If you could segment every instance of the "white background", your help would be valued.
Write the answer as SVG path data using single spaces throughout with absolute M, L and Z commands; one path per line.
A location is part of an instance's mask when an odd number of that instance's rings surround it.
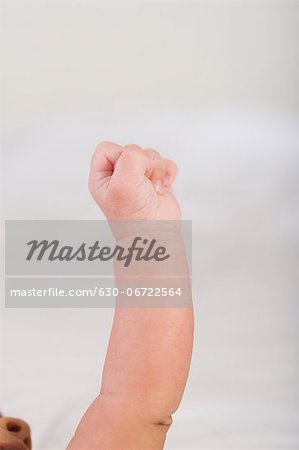
M 167 440 L 166 450 L 235 449 L 294 449 L 298 447 L 297 295 L 298 243 L 297 225 L 298 127 L 298 47 L 298 2 L 278 1 L 109 3 L 93 1 L 6 1 L 1 2 L 3 47 L 2 54 L 3 91 L 2 96 L 2 178 L 4 182 L 4 218 L 9 219 L 91 219 L 103 218 L 87 192 L 87 179 L 90 157 L 97 142 L 108 139 L 124 144 L 132 143 L 155 148 L 178 163 L 180 173 L 176 185 L 176 192 L 181 202 L 185 219 L 193 219 L 193 276 L 196 329 L 193 362 L 185 396 Z M 97 393 L 112 318 L 113 310 L 6 310 L 1 308 L 1 409 L 5 414 L 24 418 L 32 425 L 34 450 L 59 450 L 65 448 L 82 414 Z

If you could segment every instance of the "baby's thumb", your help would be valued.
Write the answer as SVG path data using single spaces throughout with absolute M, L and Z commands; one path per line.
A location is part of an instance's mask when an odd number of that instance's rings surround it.
M 147 170 L 147 158 L 143 151 L 137 146 L 130 145 L 125 147 L 123 151 L 115 163 L 113 175 L 111 180 L 112 184 L 121 184 L 123 188 L 135 187 L 141 184 L 144 180 L 145 175 Z

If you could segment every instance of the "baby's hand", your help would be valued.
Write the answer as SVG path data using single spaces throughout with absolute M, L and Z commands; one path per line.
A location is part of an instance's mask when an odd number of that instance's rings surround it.
M 177 173 L 176 165 L 172 161 L 162 158 L 158 152 L 150 149 L 143 150 L 136 145 L 128 145 L 123 147 L 110 142 L 102 142 L 97 147 L 92 159 L 89 180 L 89 189 L 96 202 L 109 220 L 130 220 L 180 220 L 180 207 L 172 193 L 171 187 Z

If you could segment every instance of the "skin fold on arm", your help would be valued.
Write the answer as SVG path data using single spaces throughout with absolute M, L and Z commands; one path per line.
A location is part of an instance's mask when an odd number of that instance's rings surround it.
M 163 299 L 163 304 L 158 304 L 153 307 L 142 307 L 139 302 L 126 304 L 126 299 L 117 299 L 112 329 L 105 362 L 100 393 L 85 413 L 69 445 L 68 450 L 82 449 L 103 450 L 163 450 L 167 432 L 172 422 L 172 415 L 179 406 L 187 380 L 191 358 L 193 337 L 193 312 L 190 286 L 183 242 L 178 229 L 172 229 L 171 224 L 181 221 L 180 208 L 171 188 L 178 170 L 172 161 L 161 158 L 159 153 L 151 149 L 142 149 L 135 145 L 122 146 L 109 142 L 104 142 L 98 145 L 92 159 L 89 181 L 89 187 L 94 199 L 112 224 L 122 221 L 129 221 L 138 224 L 157 221 L 166 221 L 171 227 L 156 231 L 155 238 L 158 244 L 170 246 L 177 271 L 182 276 L 174 279 L 168 278 L 163 279 L 163 286 L 180 288 L 182 293 L 179 306 L 167 306 L 167 298 Z M 129 285 L 138 287 L 141 283 L 138 278 L 128 280 L 123 275 L 123 266 L 119 263 L 115 263 L 115 283 L 121 290 Z M 161 285 L 160 279 L 151 276 L 141 280 L 144 287 L 155 287 Z M 123 242 L 130 237 L 122 228 L 115 228 L 114 233 L 118 241 Z M 173 261 L 163 263 L 160 276 L 173 271 Z M 146 266 L 146 275 L 156 274 L 157 262 Z M 140 269 L 137 263 L 130 265 L 129 272 L 136 273 Z

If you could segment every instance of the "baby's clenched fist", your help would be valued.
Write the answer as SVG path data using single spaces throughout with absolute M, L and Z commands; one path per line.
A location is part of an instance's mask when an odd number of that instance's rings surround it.
M 110 220 L 180 220 L 180 207 L 172 192 L 172 187 L 177 171 L 175 163 L 167 159 L 162 158 L 159 153 L 151 149 L 142 149 L 136 145 L 127 145 L 123 147 L 111 142 L 102 142 L 97 147 L 92 158 L 89 179 L 89 188 L 93 197 L 106 216 Z

